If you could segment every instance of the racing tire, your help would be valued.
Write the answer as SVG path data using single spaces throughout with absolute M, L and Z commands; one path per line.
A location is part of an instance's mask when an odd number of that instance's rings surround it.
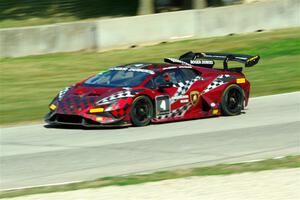
M 222 114 L 227 116 L 231 116 L 238 115 L 240 114 L 244 107 L 244 92 L 242 88 L 240 86 L 233 84 L 234 85 L 229 85 L 224 91 L 222 95 L 221 108 Z
M 145 126 L 149 124 L 150 123 L 153 116 L 153 105 L 151 100 L 146 96 L 137 96 L 139 97 L 135 98 L 132 104 L 130 112 L 131 121 L 133 126 Z

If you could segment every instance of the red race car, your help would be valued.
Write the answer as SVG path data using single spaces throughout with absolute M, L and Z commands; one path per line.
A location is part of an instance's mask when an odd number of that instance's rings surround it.
M 87 126 L 126 126 L 130 125 L 139 126 L 144 126 L 153 123 L 191 119 L 223 115 L 239 115 L 247 104 L 249 98 L 250 84 L 242 72 L 242 67 L 234 68 L 228 68 L 228 61 L 235 61 L 243 63 L 246 67 L 250 67 L 258 63 L 260 57 L 247 55 L 215 53 L 199 53 L 187 52 L 178 59 L 170 58 L 165 58 L 165 64 L 141 63 L 136 63 L 119 66 L 111 68 L 106 72 L 100 73 L 61 91 L 59 93 L 49 105 L 50 111 L 45 117 L 45 121 L 50 124 L 67 124 Z M 223 60 L 223 69 L 212 69 L 215 63 L 214 60 Z

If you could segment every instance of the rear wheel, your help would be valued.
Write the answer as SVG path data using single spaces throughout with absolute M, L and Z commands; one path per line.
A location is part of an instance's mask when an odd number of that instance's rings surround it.
M 229 85 L 224 91 L 222 97 L 221 107 L 222 111 L 223 114 L 229 116 L 239 115 L 241 112 L 243 108 L 244 98 L 244 92 L 240 86 L 236 85 Z
M 139 96 L 134 100 L 130 111 L 130 115 L 132 123 L 135 126 L 144 126 L 148 125 L 151 121 L 153 114 L 153 105 L 151 101 L 148 97 L 144 96 Z

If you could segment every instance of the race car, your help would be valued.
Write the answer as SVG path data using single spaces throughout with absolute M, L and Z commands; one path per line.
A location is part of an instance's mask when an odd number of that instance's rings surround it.
M 45 117 L 45 121 L 49 124 L 61 124 L 78 125 L 90 127 L 119 126 L 145 126 L 151 123 L 167 122 L 224 115 L 239 115 L 248 104 L 250 88 L 250 84 L 242 72 L 243 67 L 238 67 L 230 68 L 228 65 L 229 61 L 234 61 L 243 63 L 245 67 L 251 67 L 258 63 L 260 56 L 256 56 L 237 54 L 203 52 L 199 53 L 188 52 L 177 58 L 165 58 L 163 63 L 134 63 L 113 67 L 104 72 L 99 73 L 61 91 L 58 94 L 49 105 L 50 112 Z M 223 68 L 214 68 L 215 60 L 223 60 Z

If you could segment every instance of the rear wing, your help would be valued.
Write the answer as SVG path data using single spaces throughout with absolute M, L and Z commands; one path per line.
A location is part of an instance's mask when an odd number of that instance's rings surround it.
M 192 64 L 196 63 L 197 59 L 200 64 L 199 59 L 217 60 L 223 60 L 223 66 L 225 70 L 228 70 L 228 62 L 230 61 L 234 61 L 242 63 L 244 63 L 245 67 L 251 67 L 257 64 L 260 58 L 261 57 L 257 55 L 255 56 L 240 54 L 220 53 L 203 52 L 199 53 L 187 52 L 179 57 L 179 60 L 183 61 L 187 63 Z

